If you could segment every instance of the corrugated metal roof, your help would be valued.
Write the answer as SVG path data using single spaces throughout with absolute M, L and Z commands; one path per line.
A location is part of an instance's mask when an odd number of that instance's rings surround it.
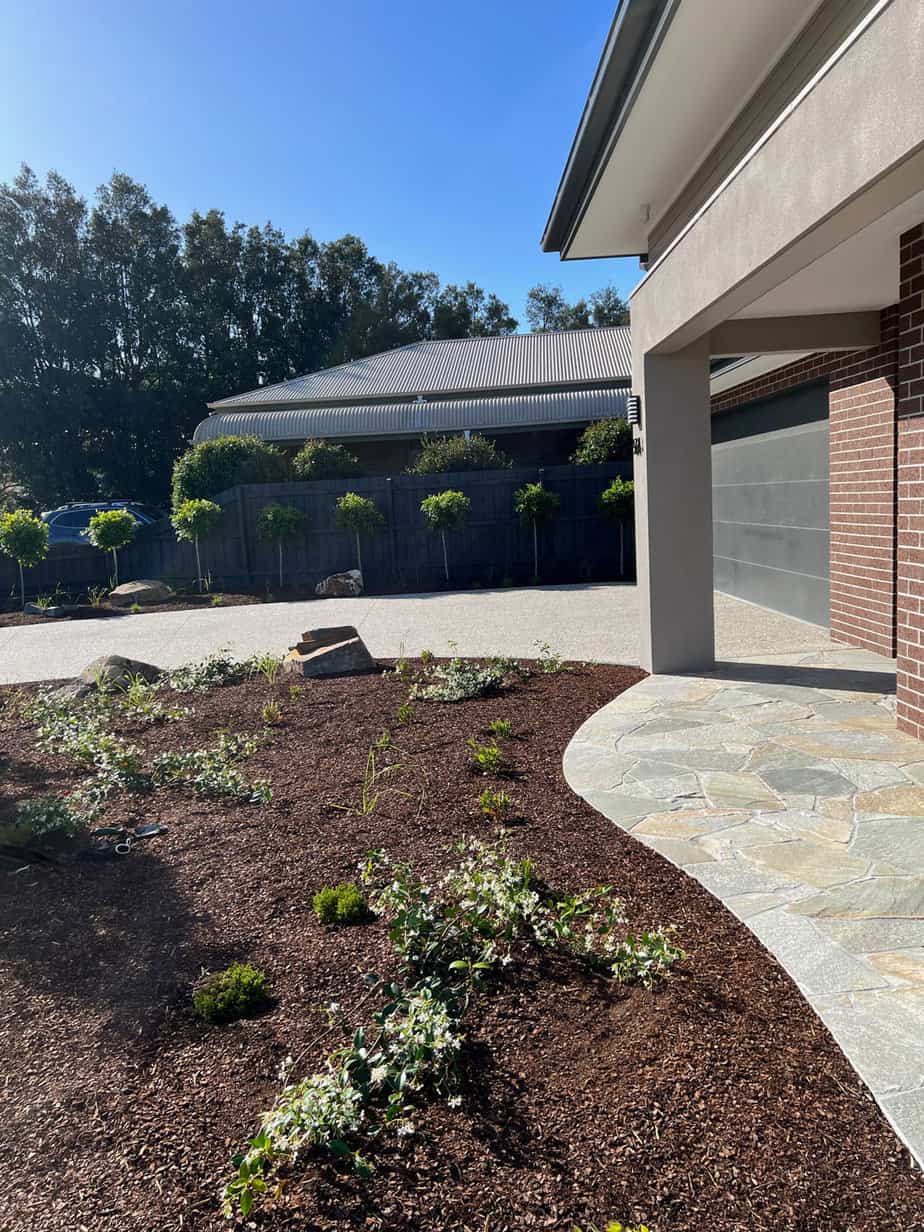
M 255 435 L 269 442 L 298 441 L 315 438 L 366 437 L 381 435 L 420 435 L 426 432 L 456 432 L 466 430 L 496 430 L 574 422 L 625 415 L 626 390 L 593 389 L 551 393 L 506 395 L 445 401 L 411 402 L 214 413 L 197 426 L 193 439 L 197 442 L 225 435 Z
M 540 386 L 579 385 L 631 379 L 631 353 L 628 327 L 605 328 L 421 342 L 210 403 L 209 408 L 219 411 L 294 404 L 349 402 L 410 396 L 444 395 Z

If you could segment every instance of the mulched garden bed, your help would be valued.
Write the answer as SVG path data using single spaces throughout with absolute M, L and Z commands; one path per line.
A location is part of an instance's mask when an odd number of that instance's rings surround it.
M 115 617 L 135 616 L 166 611 L 186 611 L 217 607 L 226 607 L 261 604 L 267 602 L 278 602 L 314 600 L 318 597 L 306 588 L 298 589 L 290 588 L 276 594 L 258 593 L 227 593 L 223 592 L 207 593 L 202 595 L 178 593 L 171 600 L 140 606 L 136 613 L 125 607 L 116 607 L 104 602 L 95 607 L 86 601 L 68 604 L 69 610 L 66 615 L 52 617 L 20 611 L 0 611 L 0 628 L 39 624 L 53 625 L 72 620 L 105 619 Z
M 409 1138 L 383 1136 L 366 1152 L 376 1171 L 363 1181 L 329 1159 L 303 1159 L 281 1205 L 250 1217 L 259 1228 L 449 1230 L 484 1232 L 642 1221 L 658 1232 L 888 1232 L 923 1227 L 924 1186 L 869 1095 L 790 981 L 749 932 L 696 883 L 619 831 L 568 790 L 560 770 L 562 750 L 581 720 L 641 677 L 634 669 L 604 666 L 519 681 L 501 696 L 453 705 L 418 703 L 411 724 L 395 718 L 407 687 L 392 675 L 305 683 L 299 694 L 259 679 L 183 698 L 196 716 L 168 727 L 123 729 L 148 752 L 204 746 L 221 730 L 258 732 L 264 703 L 275 698 L 284 714 L 270 741 L 241 765 L 248 778 L 269 778 L 275 799 L 261 806 L 202 799 L 176 788 L 112 801 L 113 821 L 162 821 L 170 831 L 111 864 L 73 862 L 0 872 L 0 1045 L 3 1055 L 5 1227 L 94 1232 L 222 1228 L 219 1193 L 228 1175 L 228 1159 L 251 1135 L 276 1092 L 279 1062 L 315 1041 L 326 1022 L 318 1007 L 355 1001 L 363 972 L 387 967 L 390 950 L 383 922 L 341 929 L 322 928 L 311 909 L 315 889 L 354 876 L 356 863 L 369 848 L 382 847 L 433 877 L 456 860 L 448 849 L 462 834 L 493 835 L 475 802 L 486 781 L 471 771 L 466 741 L 497 717 L 511 720 L 515 851 L 532 856 L 546 881 L 573 890 L 603 882 L 619 889 L 636 927 L 674 923 L 689 957 L 656 991 L 610 986 L 550 953 L 530 954 L 506 969 L 495 990 L 477 995 L 468 1017 L 462 1106 L 429 1105 Z M 208 1027 L 190 1013 L 190 988 L 203 969 L 217 970 L 239 959 L 268 972 L 275 1002 L 260 1018 Z M 26 795 L 70 789 L 79 779 L 65 759 L 37 753 L 29 724 L 0 712 L 0 820 Z M 370 817 L 335 808 L 358 801 L 368 749 L 384 728 L 390 730 L 402 765 Z M 319 1066 L 329 1041 L 308 1051 L 306 1066 Z

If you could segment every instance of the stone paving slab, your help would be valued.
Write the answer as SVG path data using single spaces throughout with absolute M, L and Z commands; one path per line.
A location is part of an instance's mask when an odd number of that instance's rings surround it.
M 564 756 L 564 775 L 573 789 L 606 816 L 705 886 L 747 925 L 789 973 L 873 1093 L 889 1121 L 920 1164 L 924 1165 L 924 759 L 921 745 L 895 730 L 893 663 L 866 652 L 834 647 L 772 654 L 723 663 L 706 676 L 651 676 L 593 715 L 575 735 Z

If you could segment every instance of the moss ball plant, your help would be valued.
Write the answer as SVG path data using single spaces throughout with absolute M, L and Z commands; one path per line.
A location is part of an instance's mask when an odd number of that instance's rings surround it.
M 321 889 L 314 895 L 313 904 L 314 910 L 321 924 L 334 924 L 347 925 L 363 922 L 368 918 L 369 912 L 362 892 L 355 882 L 345 882 L 332 887 L 328 886 Z
M 235 963 L 223 971 L 209 975 L 200 982 L 193 994 L 193 1009 L 197 1016 L 212 1024 L 224 1023 L 253 1016 L 266 1006 L 268 1001 L 267 982 L 265 973 L 249 964 Z

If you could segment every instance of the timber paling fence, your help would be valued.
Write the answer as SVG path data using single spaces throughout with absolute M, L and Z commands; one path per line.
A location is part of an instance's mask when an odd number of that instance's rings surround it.
M 386 521 L 379 533 L 361 536 L 365 589 L 381 593 L 438 590 L 445 585 L 440 535 L 428 529 L 419 506 L 426 495 L 451 488 L 463 491 L 472 501 L 466 528 L 446 533 L 451 586 L 522 584 L 534 576 L 532 529 L 522 526 L 514 510 L 514 491 L 537 480 L 560 497 L 560 511 L 540 532 L 540 577 L 546 583 L 632 579 L 636 568 L 632 520 L 624 528 L 624 573 L 620 573 L 620 527 L 599 515 L 598 498 L 614 477 L 632 478 L 632 462 L 580 466 L 568 465 L 420 476 L 409 475 L 238 486 L 215 497 L 225 512 L 217 532 L 201 541 L 202 565 L 214 591 L 278 589 L 278 548 L 259 539 L 256 529 L 260 510 L 272 503 L 294 506 L 306 515 L 305 532 L 284 544 L 284 583 L 301 587 L 356 565 L 354 535 L 336 528 L 336 499 L 348 490 L 373 499 Z M 131 545 L 118 554 L 120 579 L 159 578 L 175 585 L 190 585 L 196 575 L 194 545 L 177 541 L 169 519 L 141 529 Z M 71 594 L 110 582 L 111 557 L 93 547 L 54 546 L 43 564 L 26 571 L 27 592 L 34 596 L 62 590 Z M 10 558 L 0 557 L 0 595 L 18 594 L 18 569 Z

